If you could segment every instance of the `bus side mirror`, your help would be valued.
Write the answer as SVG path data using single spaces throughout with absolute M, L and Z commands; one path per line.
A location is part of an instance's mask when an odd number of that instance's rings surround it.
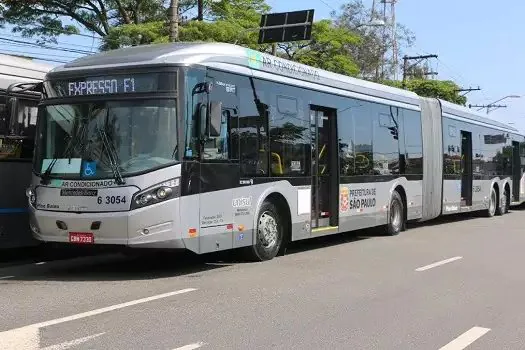
M 8 101 L 7 106 L 8 109 L 7 114 L 9 119 L 8 126 L 9 126 L 8 131 L 10 133 L 15 133 L 16 135 L 16 129 L 17 129 L 16 125 L 18 121 L 18 105 L 19 103 L 18 98 L 14 97 L 10 97 Z
M 200 135 L 195 135 L 202 137 L 206 135 L 207 129 L 207 108 L 206 104 L 202 103 L 199 103 L 198 105 L 199 129 Z
M 207 134 L 210 137 L 218 137 L 221 135 L 222 113 L 222 102 L 212 101 L 210 104 L 207 122 L 208 131 Z

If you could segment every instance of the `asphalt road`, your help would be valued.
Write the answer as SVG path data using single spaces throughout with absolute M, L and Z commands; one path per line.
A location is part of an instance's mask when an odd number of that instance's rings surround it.
M 117 255 L 101 256 L 0 268 L 0 349 L 223 349 L 444 349 L 525 349 L 525 253 L 525 211 L 515 210 L 504 217 L 482 218 L 474 216 L 441 220 L 429 224 L 413 226 L 397 237 L 358 236 L 351 234 L 329 237 L 293 245 L 286 255 L 264 263 L 237 262 L 227 256 L 184 257 L 171 255 L 130 258 Z

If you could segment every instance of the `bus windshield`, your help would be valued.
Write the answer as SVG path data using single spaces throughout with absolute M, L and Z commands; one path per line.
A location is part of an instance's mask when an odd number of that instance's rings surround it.
M 35 172 L 61 178 L 91 179 L 112 178 L 116 173 L 121 177 L 152 170 L 177 163 L 177 130 L 176 99 L 137 99 L 132 101 L 108 101 L 73 104 L 41 105 L 37 138 L 37 148 L 35 154 Z

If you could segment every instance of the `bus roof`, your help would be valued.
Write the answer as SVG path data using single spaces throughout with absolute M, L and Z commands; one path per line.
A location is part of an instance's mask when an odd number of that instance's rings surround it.
M 35 82 L 44 80 L 45 76 L 54 66 L 35 62 L 30 59 L 16 56 L 6 55 L 0 54 L 0 89 L 7 89 L 11 84 L 21 82 Z
M 57 68 L 53 72 L 63 72 L 77 70 L 113 68 L 131 65 L 135 66 L 161 64 L 187 65 L 196 64 L 207 66 L 221 67 L 233 71 L 241 67 L 265 72 L 282 77 L 287 77 L 324 85 L 330 87 L 415 105 L 419 105 L 419 98 L 415 93 L 404 90 L 351 77 L 308 66 L 236 45 L 224 43 L 170 43 L 139 46 L 109 51 L 83 57 Z
M 297 79 L 305 82 L 319 84 L 334 89 L 338 89 L 383 99 L 401 102 L 413 105 L 420 106 L 420 97 L 415 93 L 405 90 L 347 76 L 308 66 L 236 45 L 224 43 L 185 43 L 176 43 L 144 45 L 103 52 L 79 58 L 62 66 L 57 67 L 51 71 L 51 77 L 56 73 L 63 73 L 96 69 L 105 69 L 132 66 L 145 66 L 170 64 L 177 65 L 201 65 L 224 69 L 232 72 L 249 69 L 261 72 L 275 81 L 282 81 L 288 79 Z M 480 113 L 446 101 L 440 100 L 443 107 L 443 112 L 482 123 L 497 126 L 511 131 L 518 132 L 515 128 L 485 117 Z

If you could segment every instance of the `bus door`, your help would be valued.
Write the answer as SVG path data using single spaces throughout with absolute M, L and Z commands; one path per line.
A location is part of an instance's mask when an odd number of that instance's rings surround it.
M 234 210 L 233 205 L 233 200 L 239 197 L 238 192 L 240 172 L 238 161 L 238 145 L 237 134 L 229 131 L 237 129 L 238 119 L 238 100 L 235 88 L 229 82 L 226 77 L 217 72 L 213 73 L 212 77 L 208 71 L 207 83 L 212 87 L 208 93 L 207 110 L 201 123 L 200 197 L 199 201 L 200 215 L 200 232 L 199 237 L 200 253 L 205 253 L 229 249 L 233 247 Z
M 513 141 L 512 144 L 512 150 L 513 148 L 512 157 L 512 201 L 519 201 L 520 192 L 521 170 L 520 146 L 520 142 Z
M 462 171 L 461 182 L 461 206 L 472 206 L 473 180 L 473 173 L 472 160 L 473 156 L 472 141 L 472 134 L 473 133 L 461 130 L 461 138 L 462 142 L 461 149 Z
M 338 155 L 337 148 L 336 125 L 337 120 L 335 110 L 332 110 L 319 107 L 311 106 L 311 110 L 312 156 L 312 204 L 311 217 L 312 221 L 311 226 L 314 233 L 316 229 L 329 228 L 335 228 L 338 224 L 338 173 L 337 160 Z

